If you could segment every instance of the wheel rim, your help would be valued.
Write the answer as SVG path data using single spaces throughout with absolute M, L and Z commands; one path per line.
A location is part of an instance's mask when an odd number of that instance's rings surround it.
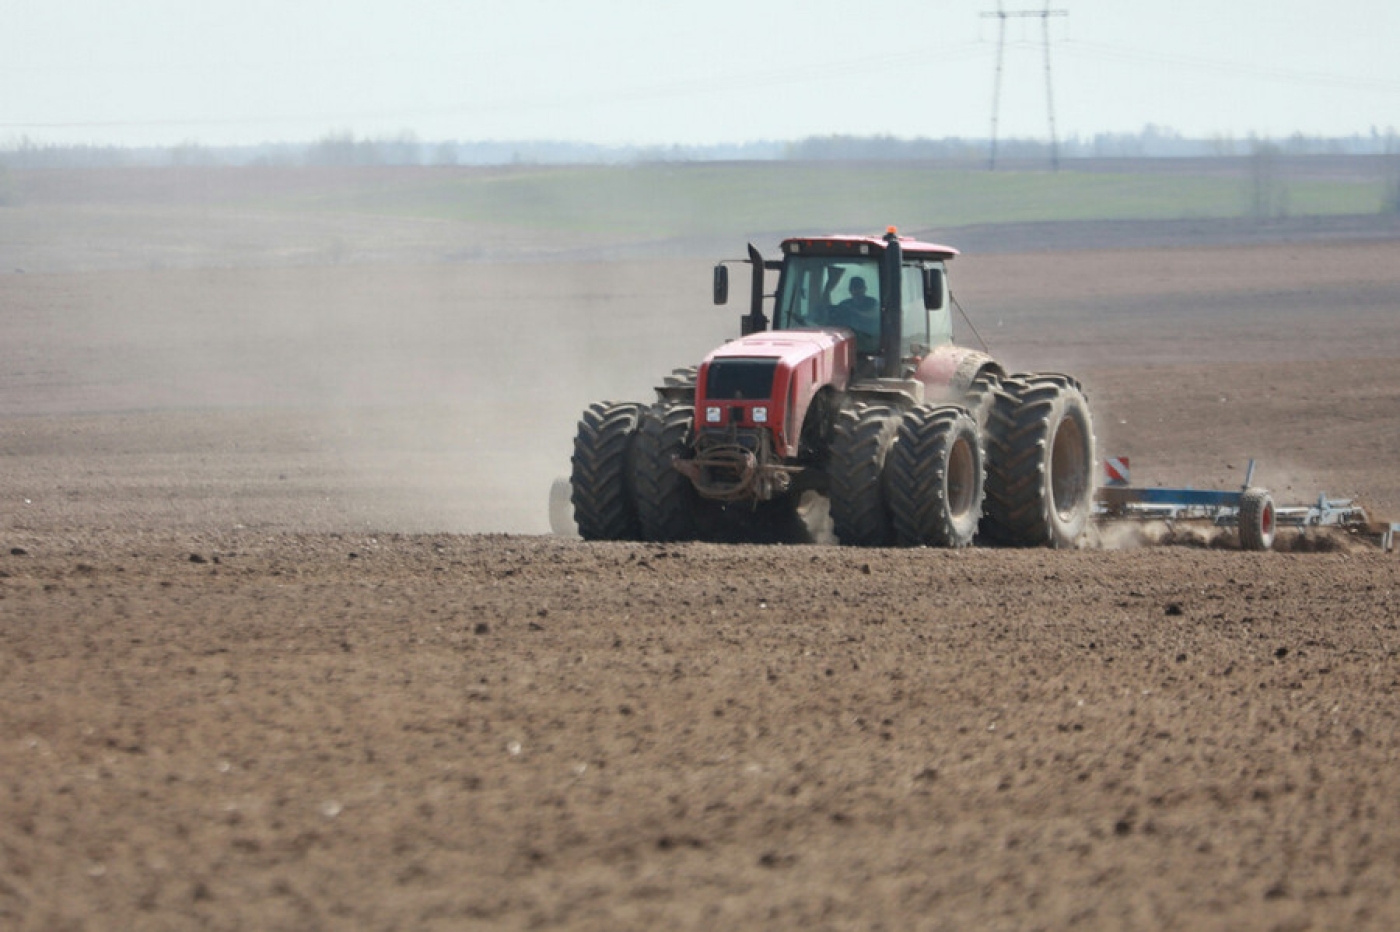
M 1077 418 L 1072 416 L 1064 419 L 1059 425 L 1054 437 L 1050 461 L 1050 485 L 1055 511 L 1063 520 L 1071 517 L 1082 505 L 1087 485 L 1088 468 L 1083 429 Z
M 947 473 L 947 498 L 949 513 L 956 518 L 964 517 L 972 508 L 976 497 L 976 472 L 975 459 L 972 446 L 965 437 L 960 437 L 954 444 L 949 453 Z
M 1274 532 L 1274 520 L 1275 518 L 1274 509 L 1271 502 L 1264 507 L 1260 519 L 1261 536 L 1266 540 L 1271 538 Z

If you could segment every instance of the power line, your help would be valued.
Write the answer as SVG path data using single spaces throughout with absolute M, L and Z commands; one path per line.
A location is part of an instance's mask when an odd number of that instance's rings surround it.
M 0 120 L 0 130 L 150 128 L 178 128 L 393 119 L 411 119 L 464 116 L 506 112 L 566 110 L 581 107 L 670 100 L 786 86 L 808 86 L 851 81 L 878 73 L 949 64 L 986 55 L 983 45 L 975 42 L 962 42 L 838 59 L 821 63 L 752 70 L 638 85 L 500 99 L 460 100 L 438 106 L 215 117 L 164 117 L 109 119 Z M 0 74 L 14 70 L 0 63 Z
M 1057 171 L 1059 166 L 1058 142 L 1055 121 L 1050 49 L 1049 18 L 1067 16 L 1068 10 L 1051 8 L 1048 0 L 1043 10 L 1020 10 L 1006 11 L 999 0 L 997 11 L 981 13 L 982 18 L 996 18 L 998 22 L 998 37 L 995 69 L 988 169 L 995 170 L 997 154 L 998 134 L 998 123 L 1005 42 L 1006 22 L 1012 18 L 1040 18 L 1042 27 L 1042 45 L 1044 52 L 1045 85 L 1051 144 L 1051 160 L 1053 169 Z
M 1330 87 L 1388 93 L 1400 92 L 1400 81 L 1374 76 L 1345 75 L 1332 72 L 1307 71 L 1284 67 L 1223 60 L 1194 55 L 1166 52 L 1078 40 L 1062 45 L 1064 53 L 1074 57 L 1134 64 L 1153 64 L 1175 66 L 1196 70 L 1207 70 L 1263 80 L 1317 87 Z

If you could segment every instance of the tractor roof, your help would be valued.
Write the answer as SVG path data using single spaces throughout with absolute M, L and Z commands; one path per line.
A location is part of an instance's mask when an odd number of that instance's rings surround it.
M 884 251 L 886 244 L 883 236 L 867 235 L 826 235 L 797 237 L 784 240 L 781 245 L 784 254 L 843 255 L 877 255 Z M 957 249 L 944 245 L 919 241 L 910 237 L 900 236 L 899 242 L 903 252 L 914 257 L 948 261 L 959 254 Z

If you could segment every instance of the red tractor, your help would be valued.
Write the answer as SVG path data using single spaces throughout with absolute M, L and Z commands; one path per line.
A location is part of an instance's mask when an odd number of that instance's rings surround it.
M 815 495 L 827 498 L 832 530 L 841 544 L 861 546 L 914 545 L 962 547 L 977 541 L 1004 545 L 1070 547 L 1079 544 L 1092 518 L 1096 456 L 1090 411 L 1078 382 L 1059 374 L 1008 374 L 988 354 L 953 345 L 946 266 L 957 250 L 898 236 L 893 227 L 886 235 L 801 237 L 782 242 L 782 260 L 766 260 L 749 245 L 751 296 L 740 337 L 712 351 L 695 370 L 680 370 L 658 387 L 654 404 L 597 403 L 583 413 L 574 443 L 570 495 L 578 531 L 587 540 L 787 539 L 801 537 L 800 512 Z M 714 272 L 714 303 L 728 301 L 729 269 L 722 261 Z M 778 272 L 776 293 L 765 294 L 768 271 Z

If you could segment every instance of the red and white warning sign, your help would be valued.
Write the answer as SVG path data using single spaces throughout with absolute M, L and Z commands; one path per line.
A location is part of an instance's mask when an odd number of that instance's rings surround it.
M 1129 457 L 1113 457 L 1105 459 L 1104 466 L 1106 482 L 1110 485 L 1129 485 L 1130 479 Z

